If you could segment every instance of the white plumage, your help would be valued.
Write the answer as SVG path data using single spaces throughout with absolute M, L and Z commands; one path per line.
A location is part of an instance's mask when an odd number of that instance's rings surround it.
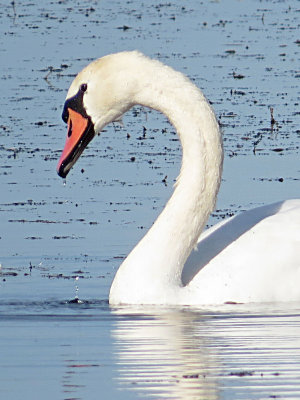
M 155 109 L 165 114 L 176 129 L 182 145 L 182 165 L 173 194 L 157 220 L 120 266 L 111 287 L 109 298 L 110 304 L 188 304 L 193 305 L 240 302 L 300 301 L 300 200 L 289 200 L 253 209 L 219 224 L 201 235 L 210 213 L 214 209 L 222 172 L 223 155 L 221 134 L 213 111 L 200 90 L 182 74 L 137 52 L 124 52 L 107 56 L 93 62 L 77 75 L 69 90 L 67 99 L 75 95 L 82 84 L 88 85 L 83 97 L 83 106 L 94 125 L 96 134 L 108 123 L 119 119 L 128 109 L 137 104 Z

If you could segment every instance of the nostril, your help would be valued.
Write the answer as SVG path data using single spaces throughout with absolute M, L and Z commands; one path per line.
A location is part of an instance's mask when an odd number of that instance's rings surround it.
M 70 120 L 69 123 L 68 129 L 68 133 L 67 134 L 69 138 L 72 134 L 72 120 Z

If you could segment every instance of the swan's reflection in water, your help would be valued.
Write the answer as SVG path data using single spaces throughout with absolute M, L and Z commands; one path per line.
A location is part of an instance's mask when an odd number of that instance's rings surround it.
M 114 309 L 115 325 L 112 331 L 117 369 L 117 385 L 122 390 L 129 389 L 136 392 L 137 398 L 151 397 L 157 399 L 200 399 L 204 400 L 233 398 L 246 399 L 281 398 L 300 399 L 300 304 L 285 303 L 281 305 L 251 305 L 227 306 L 222 309 L 208 311 L 181 309 L 149 310 L 141 309 Z
M 156 308 L 153 314 L 139 314 L 137 310 L 126 317 L 125 310 L 115 310 L 119 314 L 123 314 L 112 333 L 115 342 L 117 359 L 116 361 L 119 371 L 118 383 L 122 389 L 128 388 L 139 391 L 145 396 L 150 395 L 156 398 L 181 399 L 218 399 L 218 392 L 215 374 L 210 374 L 210 369 L 217 370 L 217 359 L 214 353 L 210 351 L 210 345 L 207 335 L 202 335 L 205 330 L 205 317 L 201 318 L 200 314 L 181 310 L 166 310 L 158 313 Z

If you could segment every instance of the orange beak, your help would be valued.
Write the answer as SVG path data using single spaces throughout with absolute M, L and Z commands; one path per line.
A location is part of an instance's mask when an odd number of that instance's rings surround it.
M 85 117 L 76 111 L 70 108 L 67 109 L 68 114 L 68 118 L 67 122 L 68 126 L 68 131 L 66 140 L 65 145 L 57 166 L 57 172 L 61 177 L 65 178 L 70 170 L 82 153 L 88 144 L 93 138 L 95 134 L 94 129 L 94 125 L 89 117 Z

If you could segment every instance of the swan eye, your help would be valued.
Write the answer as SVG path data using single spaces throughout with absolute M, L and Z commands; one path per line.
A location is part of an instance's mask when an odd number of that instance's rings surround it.
M 81 83 L 80 89 L 82 92 L 86 92 L 87 88 L 87 84 L 83 83 L 82 85 Z

